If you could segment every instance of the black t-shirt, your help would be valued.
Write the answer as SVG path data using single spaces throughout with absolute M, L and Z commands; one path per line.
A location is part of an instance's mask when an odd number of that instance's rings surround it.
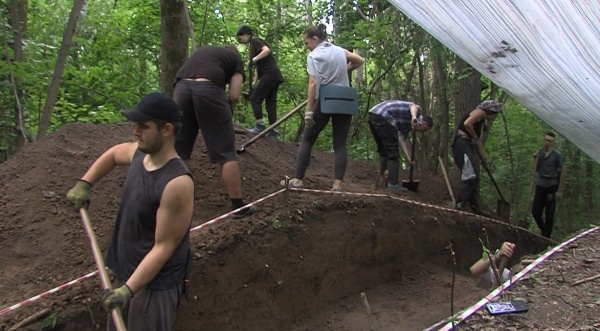
M 241 73 L 245 79 L 244 70 L 244 65 L 240 54 L 235 50 L 225 47 L 209 46 L 205 46 L 196 50 L 183 65 L 177 73 L 177 81 L 184 78 L 205 78 L 210 80 L 218 86 L 225 88 L 235 73 Z
M 264 78 L 276 80 L 283 82 L 284 80 L 280 70 L 277 65 L 276 61 L 271 52 L 265 58 L 261 59 L 256 63 L 256 67 L 257 73 L 259 78 Z M 270 47 L 265 41 L 259 38 L 253 37 L 250 43 L 250 55 L 251 59 L 258 55 L 261 51 L 264 46 Z

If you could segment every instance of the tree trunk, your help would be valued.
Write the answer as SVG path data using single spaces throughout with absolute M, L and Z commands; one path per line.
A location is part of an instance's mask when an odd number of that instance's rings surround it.
M 186 2 L 181 0 L 160 0 L 161 10 L 161 69 L 160 90 L 172 96 L 177 72 L 187 59 L 188 53 L 188 37 L 189 33 L 187 23 L 187 19 Z
M 47 132 L 50 125 L 53 108 L 56 102 L 64 68 L 65 66 L 72 41 L 77 25 L 78 20 L 86 3 L 86 0 L 75 0 L 66 26 L 58 56 L 52 80 L 48 89 L 48 93 L 39 125 L 39 130 L 37 136 L 38 139 L 44 136 Z
M 26 38 L 27 26 L 27 17 L 28 1 L 11 0 L 9 5 L 10 7 L 10 23 L 13 33 L 13 42 L 12 47 L 14 54 L 14 62 L 21 62 L 25 59 L 23 47 L 23 39 Z M 23 91 L 21 83 L 21 79 L 17 76 L 12 76 L 13 91 L 15 99 L 15 111 L 14 115 L 15 123 L 17 123 L 16 128 L 12 126 L 8 128 L 8 134 L 6 138 L 8 142 L 7 156 L 13 152 L 17 152 L 24 146 L 27 141 L 27 135 L 23 123 L 23 116 L 22 109 L 20 105 L 23 98 Z M 10 65 L 10 60 L 7 56 L 7 60 Z M 14 75 L 10 66 L 11 75 Z
M 462 118 L 464 116 L 474 110 L 480 102 L 481 98 L 481 75 L 464 60 L 457 56 L 455 63 L 455 67 L 456 87 L 454 99 L 455 109 L 455 127 L 457 127 L 459 122 Z
M 449 104 L 446 77 L 447 74 L 444 60 L 440 49 L 441 45 L 436 39 L 432 42 L 438 44 L 432 48 L 437 49 L 437 50 L 434 56 L 432 69 L 433 71 L 433 82 L 434 100 L 432 103 L 432 109 L 439 109 L 440 114 L 438 123 L 434 123 L 434 128 L 431 129 L 435 132 L 440 132 L 439 141 L 439 149 L 435 155 L 441 155 L 445 165 L 447 166 L 448 162 L 449 132 Z

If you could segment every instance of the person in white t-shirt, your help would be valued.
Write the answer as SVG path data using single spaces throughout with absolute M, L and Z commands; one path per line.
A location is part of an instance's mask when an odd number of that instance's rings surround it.
M 332 123 L 332 135 L 334 154 L 334 180 L 332 192 L 341 192 L 347 164 L 346 142 L 352 120 L 352 115 L 344 114 L 328 114 L 321 112 L 321 107 L 319 101 L 319 92 L 320 86 L 333 85 L 350 86 L 349 76 L 348 72 L 362 66 L 365 60 L 361 56 L 333 44 L 327 41 L 326 25 L 321 24 L 317 26 L 308 26 L 303 35 L 303 42 L 310 51 L 307 60 L 307 69 L 309 76 L 307 95 L 307 104 L 305 114 L 305 125 L 302 141 L 298 150 L 296 164 L 295 177 L 288 182 L 282 180 L 281 184 L 296 188 L 304 188 L 304 177 L 310 162 L 312 148 L 321 132 L 331 120 Z
M 484 288 L 493 288 L 498 286 L 499 284 L 494 274 L 492 267 L 491 267 L 489 258 L 482 258 L 472 265 L 470 269 L 472 275 L 479 278 L 478 286 Z M 508 261 L 512 256 L 516 247 L 515 243 L 508 242 L 504 242 L 499 250 L 492 257 L 498 270 L 498 274 L 500 277 L 500 283 L 503 283 L 512 277 L 511 272 L 509 268 L 507 268 Z

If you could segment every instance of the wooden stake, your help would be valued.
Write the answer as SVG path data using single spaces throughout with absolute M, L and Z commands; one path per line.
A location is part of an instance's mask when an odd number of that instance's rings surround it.
M 369 328 L 370 331 L 375 331 L 374 323 L 370 307 L 367 297 L 365 292 L 361 292 L 361 294 L 360 294 L 363 301 L 363 303 L 367 311 L 368 318 Z
M 582 279 L 571 284 L 574 286 L 587 282 L 595 280 L 600 278 L 600 274 L 593 276 L 588 278 Z
M 18 323 L 14 325 L 6 331 L 9 331 L 18 330 L 18 329 L 29 325 L 45 317 L 51 313 L 51 309 L 50 308 L 46 308 L 42 310 L 38 312 L 37 312 Z

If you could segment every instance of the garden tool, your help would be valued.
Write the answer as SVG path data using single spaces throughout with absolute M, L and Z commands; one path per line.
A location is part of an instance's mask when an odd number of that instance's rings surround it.
M 418 190 L 419 184 L 419 180 L 413 180 L 413 174 L 415 159 L 416 134 L 416 130 L 412 130 L 412 138 L 411 155 L 412 161 L 410 166 L 409 181 L 402 180 L 402 186 L 410 191 L 415 192 Z
M 497 191 L 500 198 L 497 201 L 497 215 L 501 218 L 508 221 L 510 217 L 510 205 L 504 198 L 492 174 L 482 156 L 481 153 L 477 147 L 473 148 L 475 149 L 481 161 L 481 165 L 487 173 L 492 183 Z
M 449 181 L 448 175 L 444 164 L 441 156 L 438 156 L 438 160 L 443 173 L 444 177 L 448 190 L 449 193 L 452 200 L 453 201 L 449 202 L 451 208 L 455 208 L 456 204 L 456 199 L 455 199 L 451 185 Z
M 536 154 L 534 157 L 533 167 L 530 186 L 530 189 L 527 201 L 527 206 L 524 212 L 524 214 L 523 219 L 520 219 L 517 225 L 525 228 L 528 228 L 529 225 L 527 221 L 528 216 L 530 213 L 531 206 L 532 202 L 532 196 L 535 186 L 535 180 L 536 176 L 535 175 L 538 155 Z
M 269 126 L 264 130 L 246 142 L 239 148 L 237 150 L 237 154 L 241 154 L 241 153 L 245 152 L 246 148 L 248 147 L 263 137 L 289 118 L 296 113 L 303 107 L 306 105 L 307 101 L 305 100 L 299 105 L 274 123 Z
M 100 276 L 103 289 L 108 290 L 112 290 L 112 286 L 108 275 L 101 251 L 97 242 L 86 208 L 82 207 L 79 211 L 81 219 L 91 244 L 92 251 Z M 111 315 L 117 331 L 125 331 L 127 330 L 119 308 L 113 308 L 111 311 Z

